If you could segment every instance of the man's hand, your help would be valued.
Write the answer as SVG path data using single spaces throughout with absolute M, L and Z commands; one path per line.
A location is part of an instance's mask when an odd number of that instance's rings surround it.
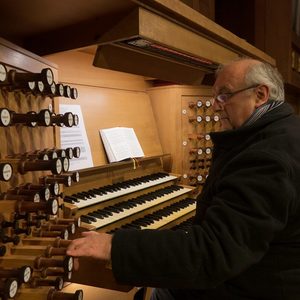
M 112 235 L 104 233 L 97 233 L 93 231 L 82 232 L 82 237 L 77 239 L 73 240 L 68 247 L 66 254 L 70 256 L 77 257 L 85 256 L 86 257 L 92 257 L 104 261 L 110 261 L 111 257 L 111 253 Z M 78 262 L 75 258 L 74 264 L 75 262 L 75 269 L 78 269 Z

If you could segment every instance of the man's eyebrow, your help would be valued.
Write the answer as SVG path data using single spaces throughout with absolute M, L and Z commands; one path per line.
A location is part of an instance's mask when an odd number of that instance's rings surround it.
M 218 93 L 216 94 L 227 93 L 231 92 L 232 91 L 228 88 L 229 87 L 223 86 L 218 90 Z

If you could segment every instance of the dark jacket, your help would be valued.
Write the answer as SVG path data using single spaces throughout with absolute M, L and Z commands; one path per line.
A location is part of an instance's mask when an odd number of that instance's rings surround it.
M 203 190 L 199 198 L 194 226 L 188 232 L 167 230 L 157 231 L 148 230 L 142 231 L 119 231 L 114 234 L 112 247 L 112 263 L 114 275 L 119 282 L 141 286 L 150 286 L 187 289 L 199 289 L 199 294 L 203 295 L 200 299 L 233 299 L 300 299 L 300 119 L 294 115 L 290 106 L 285 103 L 263 116 L 252 125 L 233 130 L 211 134 L 214 145 L 212 166 Z

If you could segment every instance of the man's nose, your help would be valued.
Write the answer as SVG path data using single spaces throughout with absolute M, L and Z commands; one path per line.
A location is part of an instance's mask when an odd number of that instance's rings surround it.
M 215 112 L 219 111 L 223 109 L 223 107 L 221 103 L 215 99 L 213 99 L 212 102 L 212 108 Z

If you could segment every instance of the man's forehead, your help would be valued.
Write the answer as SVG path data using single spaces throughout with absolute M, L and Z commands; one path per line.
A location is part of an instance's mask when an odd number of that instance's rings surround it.
M 221 74 L 217 77 L 213 86 L 213 91 L 218 92 L 224 92 L 229 91 L 236 85 L 237 81 L 236 79 L 229 75 L 226 75 L 224 72 L 224 75 L 221 75 Z
M 216 91 L 227 91 L 242 84 L 244 79 L 245 69 L 243 68 L 235 68 L 234 64 L 225 67 L 218 73 L 215 82 L 213 86 L 213 90 Z

